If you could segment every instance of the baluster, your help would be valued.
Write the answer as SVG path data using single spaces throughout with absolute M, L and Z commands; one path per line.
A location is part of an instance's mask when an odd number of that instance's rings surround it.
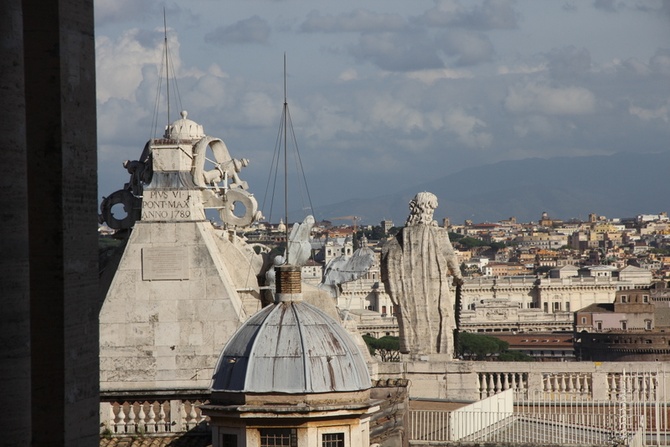
M 198 420 L 197 422 L 198 417 L 196 409 L 196 406 L 194 402 L 190 402 L 190 412 L 189 412 L 187 425 L 189 430 L 194 428 L 197 426 Z
M 590 375 L 586 375 L 583 379 L 583 386 L 584 394 L 588 396 L 590 396 L 591 392 L 592 389 L 590 380 L 592 380 L 592 379 Z
M 644 383 L 643 381 L 644 387 L 644 394 L 645 400 L 647 400 L 651 399 L 652 390 L 651 381 L 651 373 L 645 373 L 644 376 Z
M 146 433 L 146 415 L 144 409 L 145 402 L 141 402 L 139 403 L 138 424 L 138 432 L 142 433 Z
M 569 393 L 574 394 L 575 394 L 575 375 L 570 373 L 568 375 L 567 390 Z
M 159 417 L 157 425 L 158 431 L 159 433 L 163 433 L 169 431 L 170 427 L 166 420 L 166 414 L 164 408 L 163 402 L 159 402 L 159 413 L 158 417 Z
M 657 399 L 659 386 L 658 376 L 655 373 L 651 378 L 650 380 L 652 389 L 652 394 L 649 399 L 655 400 Z M 665 374 L 664 376 L 664 381 L 665 379 Z
M 116 428 L 116 433 L 126 433 L 126 422 L 125 420 L 126 416 L 123 407 L 123 403 L 119 404 L 119 412 L 117 416 L 118 420 L 117 425 L 116 423 L 117 430 Z
M 654 373 L 649 379 L 649 385 L 651 388 L 651 392 L 649 398 L 655 400 L 658 398 L 658 376 Z M 662 397 L 665 398 L 665 392 Z M 663 378 L 664 378 L 665 381 L 665 375 Z
M 101 426 L 101 433 L 104 431 L 115 433 L 115 418 L 114 403 L 107 403 L 106 407 L 108 412 L 106 424 L 103 426 Z
M 560 377 L 559 387 L 560 389 L 560 393 L 566 393 L 567 391 L 565 376 L 566 376 L 565 374 L 561 374 Z
M 492 372 L 488 374 L 489 380 L 487 392 L 487 397 L 491 396 L 495 394 L 495 390 L 494 379 Z
M 157 430 L 155 416 L 156 418 L 156 415 L 154 409 L 154 402 L 150 402 L 149 404 L 148 421 L 146 425 L 147 425 L 147 432 L 150 433 L 156 433 Z
M 129 402 L 128 424 L 127 424 L 126 428 L 126 432 L 129 433 L 135 433 L 136 431 L 136 415 L 134 409 L 134 402 Z
M 502 387 L 501 378 L 502 373 L 497 373 L 495 374 L 496 378 L 495 387 L 495 393 L 493 394 L 497 394 L 501 392 L 502 391 Z
M 187 416 L 185 406 L 185 402 L 183 401 L 179 404 L 180 419 L 182 422 L 182 431 L 187 431 L 188 424 L 183 423 L 187 421 Z
M 483 373 L 479 373 L 476 375 L 477 383 L 477 388 L 479 392 L 480 398 L 481 399 L 485 398 L 484 397 L 483 388 L 483 383 L 482 379 Z
M 509 379 L 510 373 L 504 373 L 503 382 L 503 391 L 508 390 L 510 387 L 510 383 Z

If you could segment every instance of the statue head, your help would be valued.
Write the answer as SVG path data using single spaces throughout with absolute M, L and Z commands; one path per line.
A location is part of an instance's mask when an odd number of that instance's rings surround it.
M 410 214 L 407 219 L 405 226 L 422 225 L 438 225 L 433 219 L 434 210 L 438 207 L 437 197 L 433 194 L 429 192 L 419 192 L 409 203 Z

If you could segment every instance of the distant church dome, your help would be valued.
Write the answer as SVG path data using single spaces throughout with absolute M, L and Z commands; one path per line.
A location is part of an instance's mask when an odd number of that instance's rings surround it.
M 178 140 L 199 140 L 205 136 L 203 126 L 187 118 L 188 112 L 183 110 L 180 114 L 182 118 L 175 121 L 167 126 L 164 137 L 169 139 Z
M 371 381 L 363 355 L 342 326 L 318 308 L 302 301 L 285 301 L 276 303 L 261 310 L 244 323 L 233 336 L 223 350 L 218 362 L 213 379 L 212 392 L 279 393 L 302 394 L 362 391 L 371 388 Z

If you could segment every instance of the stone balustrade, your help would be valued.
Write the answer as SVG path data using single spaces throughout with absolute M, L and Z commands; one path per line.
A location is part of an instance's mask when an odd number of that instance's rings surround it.
M 665 392 L 670 390 L 670 371 L 665 363 L 659 362 L 504 362 L 445 361 L 435 358 L 427 359 L 379 364 L 375 375 L 376 379 L 401 378 L 409 380 L 409 398 L 441 399 L 472 402 L 489 397 L 512 388 L 516 399 L 540 401 L 582 401 L 587 400 L 608 401 L 619 401 L 624 395 L 627 401 L 670 401 L 670 396 Z
M 185 432 L 193 430 L 208 430 L 207 419 L 201 412 L 199 406 L 209 401 L 203 400 L 184 400 L 175 399 L 171 400 L 136 400 L 100 402 L 100 434 L 113 435 L 144 434 L 148 435 Z

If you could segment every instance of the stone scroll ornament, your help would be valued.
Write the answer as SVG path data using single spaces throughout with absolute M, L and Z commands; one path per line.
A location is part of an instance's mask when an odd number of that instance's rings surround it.
M 205 136 L 193 146 L 193 165 L 192 174 L 195 185 L 201 190 L 202 200 L 205 207 L 218 209 L 221 220 L 228 226 L 245 227 L 262 218 L 255 198 L 247 191 L 248 183 L 240 179 L 239 172 L 250 163 L 248 159 L 232 159 L 225 144 L 221 139 Z M 214 157 L 212 161 L 206 155 L 209 147 Z M 207 163 L 211 164 L 208 169 Z
M 435 354 L 445 354 L 453 358 L 454 345 L 453 340 L 455 326 L 455 285 L 462 284 L 462 277 L 457 259 L 445 228 L 439 227 L 433 219 L 433 214 L 438 205 L 437 198 L 434 194 L 427 192 L 420 192 L 411 201 L 409 205 L 410 213 L 404 228 L 385 245 L 382 253 L 381 270 L 382 280 L 393 303 L 399 309 L 398 316 L 400 335 L 400 351 L 413 357 Z
M 216 209 L 226 226 L 245 227 L 262 218 L 255 199 L 248 191 L 248 184 L 239 177 L 240 171 L 249 164 L 249 159 L 232 159 L 224 142 L 220 139 L 205 135 L 201 126 L 187 118 L 187 111 L 182 111 L 182 117 L 166 127 L 166 132 L 162 139 L 151 140 L 146 144 L 139 160 L 125 161 L 123 165 L 130 175 L 130 181 L 121 189 L 102 199 L 100 208 L 99 223 L 106 223 L 111 229 L 130 229 L 141 216 L 143 190 L 148 188 L 193 191 L 199 206 L 205 209 Z M 184 153 L 191 162 L 186 166 L 171 167 L 167 172 L 156 165 L 155 160 L 157 152 L 176 149 Z M 114 208 L 119 209 L 118 204 L 123 207 L 124 217 L 114 216 Z

